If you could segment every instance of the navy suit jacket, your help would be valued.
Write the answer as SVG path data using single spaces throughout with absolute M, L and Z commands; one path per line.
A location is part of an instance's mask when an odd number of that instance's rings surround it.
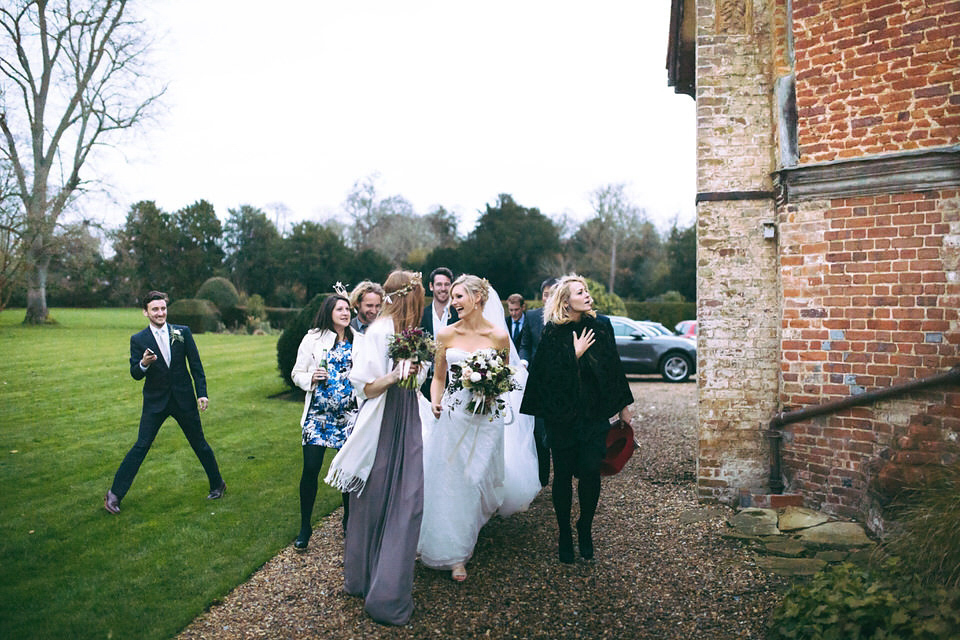
M 168 333 L 171 339 L 170 349 L 171 361 L 168 368 L 150 326 L 130 337 L 130 374 L 136 380 L 144 379 L 143 392 L 143 412 L 163 412 L 172 398 L 182 411 L 197 410 L 197 397 L 207 397 L 206 380 L 198 350 L 188 326 L 168 324 Z M 141 358 L 148 347 L 157 355 L 157 359 L 144 372 L 140 366 Z M 182 340 L 176 339 L 174 331 L 179 332 Z
M 432 303 L 425 306 L 422 316 L 420 326 L 430 333 L 436 339 L 436 333 L 433 326 L 433 316 Z M 452 324 L 458 321 L 459 317 L 455 309 L 452 306 L 448 306 L 448 324 Z
M 525 327 L 529 326 L 531 335 L 530 348 L 530 358 L 528 359 L 531 364 L 540 342 L 544 327 L 543 315 L 544 311 L 543 306 L 526 312 L 526 318 L 524 324 Z
M 519 358 L 529 363 L 532 359 L 532 340 L 531 325 L 525 311 L 523 322 L 521 326 L 519 338 L 514 338 L 513 329 L 513 319 L 508 314 L 505 318 L 508 332 L 513 340 Z

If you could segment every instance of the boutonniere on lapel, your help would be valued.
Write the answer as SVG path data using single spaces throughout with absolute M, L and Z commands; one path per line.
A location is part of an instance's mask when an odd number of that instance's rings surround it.
M 171 328 L 170 335 L 171 343 L 175 342 L 179 342 L 183 343 L 184 340 L 181 329 Z

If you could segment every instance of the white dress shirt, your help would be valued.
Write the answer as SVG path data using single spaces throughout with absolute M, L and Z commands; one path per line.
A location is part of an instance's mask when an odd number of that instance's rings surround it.
M 168 326 L 166 323 L 160 328 L 153 327 L 153 332 L 166 364 L 169 368 L 171 355 L 170 352 L 170 342 Z

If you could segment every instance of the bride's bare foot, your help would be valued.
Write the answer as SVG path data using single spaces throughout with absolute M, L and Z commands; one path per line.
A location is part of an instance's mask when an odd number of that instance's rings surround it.
M 467 572 L 463 564 L 458 564 L 453 567 L 452 572 L 452 577 L 454 581 L 462 582 L 467 579 Z

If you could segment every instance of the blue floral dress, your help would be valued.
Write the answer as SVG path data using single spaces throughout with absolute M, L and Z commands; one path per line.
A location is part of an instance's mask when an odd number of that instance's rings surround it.
M 336 343 L 327 354 L 327 363 L 328 379 L 317 383 L 307 415 L 302 428 L 302 444 L 323 446 L 338 449 L 343 445 L 355 421 L 357 404 L 351 382 L 348 377 L 352 364 L 352 343 L 344 341 Z

